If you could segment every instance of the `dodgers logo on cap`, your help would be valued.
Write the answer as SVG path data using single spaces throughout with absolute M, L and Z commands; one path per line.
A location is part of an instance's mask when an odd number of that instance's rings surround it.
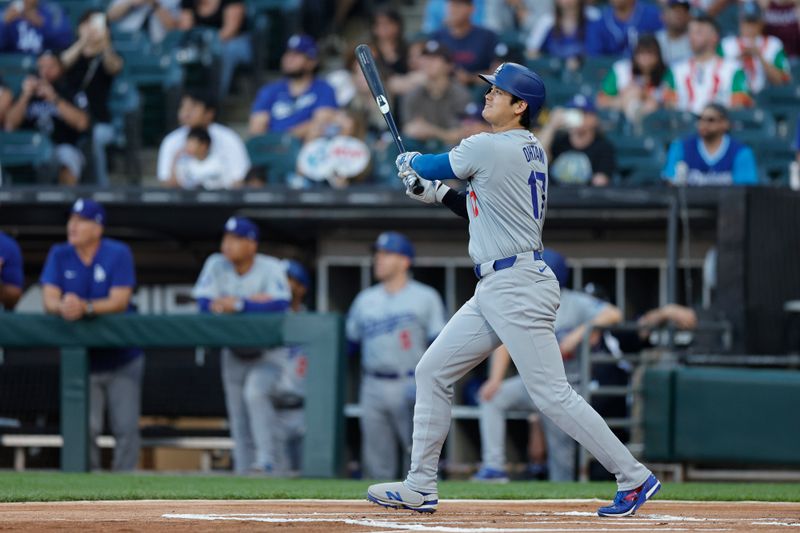
M 87 220 L 89 220 L 101 225 L 104 225 L 105 221 L 105 210 L 101 204 L 93 200 L 86 198 L 78 198 L 72 206 L 71 212 Z
M 259 239 L 259 230 L 257 225 L 249 219 L 245 217 L 235 217 L 231 217 L 226 221 L 224 231 L 238 236 L 244 238 L 256 241 Z

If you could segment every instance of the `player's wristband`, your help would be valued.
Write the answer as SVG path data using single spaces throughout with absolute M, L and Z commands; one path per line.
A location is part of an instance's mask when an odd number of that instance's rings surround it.
M 437 203 L 442 204 L 443 197 L 452 189 L 440 181 L 437 181 L 436 184 L 435 197 Z

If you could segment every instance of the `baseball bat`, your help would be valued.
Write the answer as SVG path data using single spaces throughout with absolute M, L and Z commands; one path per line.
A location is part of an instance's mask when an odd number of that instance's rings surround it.
M 377 69 L 372 53 L 368 45 L 361 44 L 356 47 L 356 54 L 359 65 L 371 92 L 376 101 L 377 105 L 385 120 L 396 146 L 400 153 L 406 152 L 404 145 L 389 105 L 388 99 Z M 418 179 L 415 179 L 412 188 L 412 192 L 417 195 L 422 193 L 424 189 Z

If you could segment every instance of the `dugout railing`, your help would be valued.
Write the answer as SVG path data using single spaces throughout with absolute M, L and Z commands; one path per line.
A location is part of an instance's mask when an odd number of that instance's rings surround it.
M 60 348 L 60 404 L 61 470 L 66 471 L 89 471 L 89 365 L 88 348 L 139 347 L 143 348 L 208 347 L 269 347 L 289 345 L 302 345 L 309 359 L 305 408 L 307 427 L 314 429 L 306 433 L 303 444 L 302 474 L 306 477 L 336 477 L 342 474 L 344 431 L 343 401 L 344 379 L 344 336 L 341 316 L 331 313 L 301 313 L 282 316 L 249 315 L 237 316 L 193 315 L 178 316 L 154 315 L 111 315 L 71 322 L 53 316 L 0 313 L 0 348 Z
M 715 343 L 720 352 L 729 352 L 732 344 L 732 329 L 729 321 L 700 321 L 692 331 L 678 331 L 670 325 L 653 328 L 644 328 L 635 322 L 620 323 L 605 328 L 597 327 L 587 328 L 580 349 L 580 393 L 589 404 L 599 398 L 620 398 L 628 404 L 625 416 L 604 417 L 610 428 L 628 432 L 628 447 L 634 455 L 644 456 L 645 446 L 643 431 L 644 422 L 642 405 L 643 397 L 641 383 L 648 366 L 659 365 L 674 366 L 687 359 L 692 335 L 707 334 L 716 336 Z M 619 333 L 638 335 L 645 331 L 651 347 L 636 353 L 626 353 L 621 350 L 612 334 Z M 600 384 L 595 378 L 595 368 L 600 365 L 615 365 L 628 374 L 629 378 L 625 384 Z M 578 458 L 578 480 L 589 481 L 591 456 L 583 447 L 579 447 Z M 602 344 L 605 350 L 597 352 L 592 350 L 591 337 L 597 331 L 604 336 Z
M 629 449 L 653 467 L 670 472 L 676 481 L 687 479 L 730 480 L 734 479 L 795 480 L 800 476 L 800 454 L 796 445 L 800 437 L 800 412 L 786 407 L 800 403 L 800 355 L 744 355 L 731 353 L 732 329 L 728 321 L 702 322 L 691 332 L 677 331 L 669 327 L 650 331 L 655 343 L 638 353 L 591 353 L 588 330 L 581 348 L 581 394 L 590 403 L 602 397 L 621 397 L 627 399 L 629 408 L 625 417 L 605 419 L 611 428 L 630 432 Z M 629 382 L 623 385 L 606 385 L 591 381 L 594 369 L 603 364 L 622 365 L 630 374 Z M 715 349 L 699 347 L 690 343 L 675 341 L 686 334 L 716 336 Z M 578 472 L 580 481 L 589 480 L 591 456 L 579 447 Z M 642 328 L 637 323 L 627 323 L 591 331 L 638 333 Z

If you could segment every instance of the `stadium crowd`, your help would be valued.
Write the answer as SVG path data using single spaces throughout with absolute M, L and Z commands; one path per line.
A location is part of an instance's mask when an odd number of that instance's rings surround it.
M 159 145 L 156 169 L 144 174 L 169 187 L 217 189 L 274 185 L 343 187 L 358 182 L 399 186 L 391 166 L 395 151 L 352 53 L 356 42 L 370 42 L 409 150 L 442 151 L 486 127 L 480 116 L 484 92 L 475 74 L 492 70 L 505 61 L 526 63 L 544 76 L 548 84 L 548 109 L 532 127 L 548 149 L 554 183 L 576 185 L 649 184 L 688 179 L 692 185 L 787 184 L 790 162 L 800 158 L 800 122 L 798 118 L 800 58 L 800 7 L 791 0 L 659 0 L 612 0 L 607 4 L 577 0 L 426 0 L 419 27 L 408 27 L 410 7 L 387 1 L 332 6 L 309 0 L 285 3 L 278 10 L 253 0 L 81 0 L 62 4 L 51 0 L 20 0 L 4 3 L 0 34 L 0 120 L 5 151 L 0 150 L 5 185 L 23 182 L 110 185 L 109 167 L 120 150 L 129 159 L 139 159 L 145 128 L 151 145 Z M 154 100 L 161 102 L 160 125 L 142 114 Z M 8 156 L 17 145 L 35 142 L 29 159 Z M 250 108 L 249 118 L 237 121 L 230 109 L 242 104 Z M 345 22 L 361 17 L 370 22 L 353 30 Z M 169 91 L 178 91 L 173 105 L 165 105 Z

